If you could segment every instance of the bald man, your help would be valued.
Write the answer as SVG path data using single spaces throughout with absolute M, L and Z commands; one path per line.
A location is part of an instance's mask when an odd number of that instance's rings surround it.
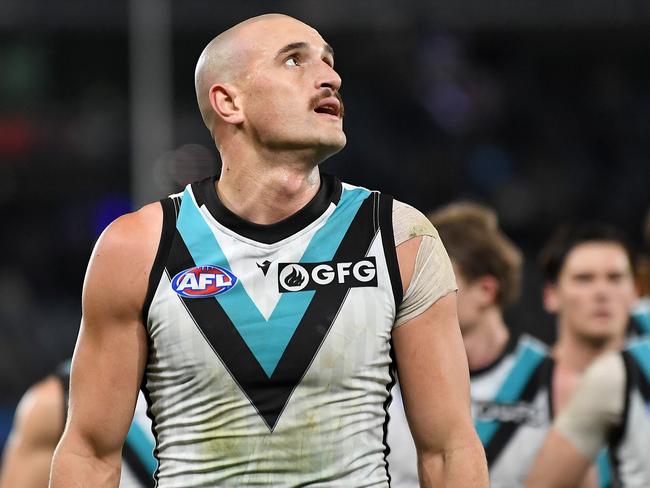
M 201 55 L 196 68 L 196 91 L 201 114 L 217 145 L 223 164 L 221 175 L 189 185 L 184 191 L 115 220 L 98 242 L 87 271 L 83 296 L 83 319 L 72 366 L 70 418 L 52 464 L 52 487 L 118 486 L 120 453 L 139 386 L 145 388 L 156 441 L 157 487 L 232 486 L 389 487 L 384 436 L 392 383 L 392 356 L 396 357 L 405 406 L 418 451 L 421 484 L 425 487 L 487 487 L 484 453 L 470 420 L 467 362 L 456 316 L 455 282 L 450 262 L 434 228 L 421 213 L 380 193 L 347 184 L 319 172 L 319 163 L 343 148 L 341 80 L 334 68 L 333 50 L 314 29 L 288 16 L 266 15 L 245 21 L 212 40 Z

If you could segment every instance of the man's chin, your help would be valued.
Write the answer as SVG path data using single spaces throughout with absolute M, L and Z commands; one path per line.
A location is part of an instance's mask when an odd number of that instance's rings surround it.
M 581 335 L 584 341 L 589 343 L 596 347 L 601 346 L 615 339 L 621 335 L 621 333 L 613 331 L 612 328 L 604 329 L 595 328 L 592 330 L 584 331 Z
M 321 140 L 319 151 L 319 162 L 323 161 L 341 151 L 345 147 L 347 140 L 345 134 L 341 131 L 338 137 L 333 137 L 329 140 Z

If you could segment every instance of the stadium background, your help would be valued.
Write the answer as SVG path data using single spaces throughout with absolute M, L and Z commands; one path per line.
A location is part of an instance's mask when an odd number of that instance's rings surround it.
M 177 190 L 186 182 L 218 170 L 218 157 L 196 107 L 193 84 L 193 67 L 203 46 L 217 33 L 244 18 L 273 10 L 290 14 L 315 26 L 336 50 L 336 66 L 343 79 L 348 147 L 323 166 L 349 182 L 383 190 L 425 211 L 457 198 L 478 200 L 496 208 L 506 233 L 526 252 L 526 269 L 523 298 L 508 314 L 509 325 L 552 341 L 554 321 L 542 311 L 536 256 L 554 226 L 569 219 L 604 219 L 622 227 L 639 250 L 642 217 L 650 204 L 650 4 L 644 0 L 568 0 L 564 2 L 493 0 L 441 0 L 437 2 L 370 0 L 350 2 L 286 1 L 211 2 L 195 0 L 119 0 L 89 4 L 80 0 L 3 0 L 0 4 L 0 216 L 2 220 L 2 252 L 0 256 L 0 451 L 17 401 L 24 390 L 71 354 L 79 323 L 81 286 L 88 256 L 99 233 L 116 215 Z

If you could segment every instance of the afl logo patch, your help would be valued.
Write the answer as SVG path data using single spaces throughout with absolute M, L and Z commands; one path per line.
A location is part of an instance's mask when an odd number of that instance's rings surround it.
M 194 267 L 180 272 L 172 278 L 171 287 L 176 293 L 184 297 L 191 298 L 202 298 L 215 296 L 227 292 L 235 286 L 238 280 L 237 277 L 228 270 L 219 266 L 211 265 L 206 266 Z

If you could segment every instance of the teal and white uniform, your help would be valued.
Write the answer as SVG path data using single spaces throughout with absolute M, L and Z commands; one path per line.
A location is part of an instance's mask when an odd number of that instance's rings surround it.
M 620 437 L 613 435 L 610 439 L 610 455 L 614 479 L 621 487 L 650 487 L 650 338 L 645 338 L 630 344 L 622 353 L 626 374 L 626 392 L 625 409 L 623 415 L 623 422 L 620 426 Z
M 650 487 L 650 338 L 632 339 L 622 352 L 610 353 L 599 359 L 588 369 L 566 408 L 557 419 L 555 426 L 586 458 L 594 458 L 600 447 L 607 444 L 611 469 L 611 485 L 627 488 Z
M 144 383 L 156 436 L 157 480 L 159 488 L 207 486 L 299 486 L 344 487 L 388 486 L 385 434 L 386 412 L 391 384 L 391 331 L 404 304 L 395 248 L 392 198 L 323 175 L 320 191 L 308 205 L 284 221 L 268 226 L 252 224 L 233 214 L 218 200 L 214 177 L 188 186 L 183 193 L 162 201 L 164 220 L 162 238 L 151 276 L 144 318 L 150 345 Z
M 471 382 L 472 414 L 477 431 L 485 449 L 489 468 L 491 487 L 496 488 L 514 488 L 522 486 L 538 450 L 550 425 L 552 417 L 551 383 L 553 363 L 544 344 L 530 336 L 523 336 L 518 339 L 512 339 L 501 356 L 486 368 L 470 372 Z M 418 487 L 415 447 L 409 432 L 403 408 L 396 391 L 396 399 L 389 410 L 390 420 L 388 431 L 388 442 L 390 446 L 389 465 L 396 486 L 402 488 Z

